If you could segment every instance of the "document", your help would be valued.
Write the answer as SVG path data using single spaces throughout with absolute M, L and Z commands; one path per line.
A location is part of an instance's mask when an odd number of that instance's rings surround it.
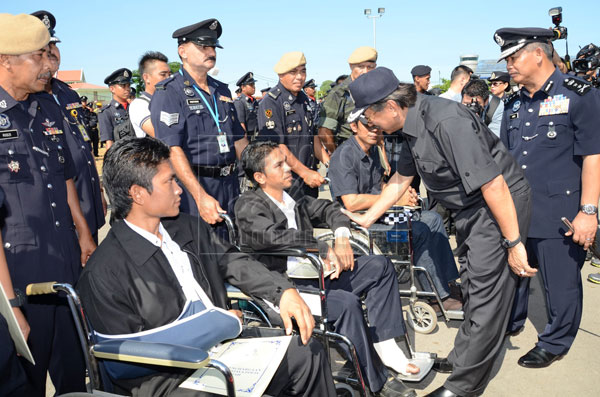
M 285 355 L 292 336 L 280 336 L 277 337 L 238 339 L 225 343 L 214 348 L 209 353 L 211 359 L 221 362 L 227 366 L 232 372 L 237 396 L 248 397 L 262 396 Z M 203 368 L 198 370 L 178 387 L 223 395 L 227 395 L 225 380 L 220 372 L 211 368 Z
M 14 342 L 17 353 L 19 354 L 30 362 L 35 365 L 34 359 L 30 351 L 18 324 L 8 298 L 1 284 L 0 287 L 0 314 L 4 316 L 8 324 L 9 332 Z

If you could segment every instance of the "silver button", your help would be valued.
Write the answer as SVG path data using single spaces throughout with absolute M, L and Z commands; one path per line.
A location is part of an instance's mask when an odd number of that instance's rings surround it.
M 82 149 L 86 149 L 85 145 L 82 145 L 81 147 Z
M 59 144 L 57 148 L 60 150 L 62 150 L 62 146 L 60 145 Z
M 4 244 L 5 249 L 6 248 L 7 249 L 11 248 L 11 243 L 7 242 Z
M 32 129 L 28 130 L 32 133 L 35 131 Z
M 91 165 L 91 161 L 87 161 L 87 164 L 90 165 Z
M 8 152 L 9 155 L 13 155 L 14 153 L 15 152 L 11 149 L 9 149 Z
M 527 167 L 527 165 L 522 165 L 521 167 L 522 169 L 526 169 Z
M 530 122 L 526 122 L 525 124 L 526 126 L 530 126 Z
M 40 169 L 42 172 L 46 172 L 47 169 L 46 168 L 43 164 L 40 168 Z
M 95 181 L 95 177 L 92 177 L 91 180 L 94 181 Z
M 523 155 L 527 155 L 529 153 L 527 151 L 523 151 Z
M 553 125 L 555 124 L 551 121 L 550 120 L 549 125 L 553 126 L 551 125 Z
M 531 109 L 528 109 L 528 112 L 531 113 L 533 112 L 533 109 L 529 108 Z
M 56 208 L 56 206 L 57 206 L 55 202 L 51 202 L 51 207 Z
M 58 221 L 55 222 L 56 227 L 60 227 L 60 222 Z
M 52 189 L 53 188 L 52 184 L 48 184 L 47 187 L 48 189 Z
M 200 110 L 196 110 L 196 114 L 200 114 L 202 112 Z
M 568 195 L 570 195 L 571 194 L 570 190 L 567 190 L 566 193 Z

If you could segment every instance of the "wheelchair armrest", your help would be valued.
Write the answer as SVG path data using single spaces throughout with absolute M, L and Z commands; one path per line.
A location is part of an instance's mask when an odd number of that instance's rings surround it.
M 247 247 L 242 247 L 241 251 L 245 253 L 260 255 L 271 256 L 289 256 L 306 257 L 309 252 L 312 253 L 313 249 L 291 248 L 274 248 L 267 250 L 253 250 Z M 318 249 L 315 249 L 314 252 L 318 253 Z
M 92 354 L 97 358 L 162 366 L 180 368 L 195 369 L 205 367 L 210 360 L 207 352 L 201 349 L 186 346 L 127 340 L 112 340 L 99 343 L 92 346 Z

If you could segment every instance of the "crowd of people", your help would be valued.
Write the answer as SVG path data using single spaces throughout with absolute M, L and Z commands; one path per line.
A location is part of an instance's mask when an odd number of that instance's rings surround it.
M 428 205 L 412 223 L 414 263 L 426 269 L 434 283 L 418 278 L 423 290 L 437 290 L 444 310 L 462 310 L 465 316 L 446 358 L 436 358 L 432 369 L 450 374 L 444 385 L 426 395 L 436 397 L 483 395 L 505 337 L 520 333 L 527 317 L 530 278 L 542 276 L 549 318 L 534 347 L 517 361 L 526 368 L 545 368 L 569 352 L 580 324 L 583 298 L 581 269 L 598 230 L 597 207 L 600 195 L 599 91 L 590 82 L 599 71 L 575 77 L 553 48 L 554 31 L 535 28 L 501 28 L 493 36 L 508 70 L 494 72 L 486 82 L 462 64 L 453 69 L 447 92 L 430 89 L 431 67 L 417 64 L 411 71 L 413 82 L 400 82 L 390 69 L 377 65 L 378 52 L 372 47 L 358 47 L 348 58 L 350 74 L 340 76 L 324 99 L 315 99 L 316 81 L 307 79 L 307 59 L 301 51 L 285 53 L 273 67 L 279 82 L 257 99 L 253 72 L 240 76 L 235 100 L 227 85 L 208 75 L 216 64 L 222 25 L 212 18 L 173 31 L 181 67 L 173 74 L 166 56 L 156 50 L 144 53 L 137 67 L 145 88 L 137 98 L 131 95 L 132 70 L 120 67 L 105 78 L 113 99 L 99 109 L 55 77 L 61 58 L 55 18 L 48 10 L 25 15 L 0 14 L 0 170 L 1 239 L 0 280 L 36 365 L 17 356 L 4 317 L 0 316 L 0 396 L 45 396 L 47 373 L 59 394 L 85 390 L 85 364 L 65 297 L 23 296 L 27 284 L 54 280 L 75 285 L 94 330 L 105 335 L 127 335 L 153 330 L 190 315 L 189 310 L 215 309 L 224 318 L 215 331 L 227 339 L 240 335 L 241 312 L 232 308 L 226 296 L 225 282 L 267 305 L 276 324 L 294 336 L 265 393 L 272 395 L 334 396 L 336 392 L 328 356 L 321 342 L 312 337 L 316 319 L 296 288 L 317 290 L 316 280 L 290 279 L 285 272 L 297 263 L 296 257 L 254 256 L 244 252 L 318 247 L 328 273 L 325 284 L 330 327 L 353 342 L 368 391 L 379 396 L 417 396 L 400 378 L 421 372 L 395 341 L 406 333 L 397 276 L 391 260 L 383 255 L 355 256 L 351 244 L 351 222 L 377 230 L 386 211 L 395 205 L 414 206 L 426 195 Z M 192 372 L 144 368 L 143 376 L 111 376 L 113 391 L 133 396 L 204 395 L 178 387 Z M 313 228 L 325 225 L 334 232 L 334 244 L 325 246 L 315 239 Z M 222 214 L 234 218 L 242 250 L 231 244 Z M 98 235 L 107 215 L 107 198 L 110 205 L 110 231 L 101 242 Z M 101 142 L 106 148 L 101 179 L 95 164 Z M 328 182 L 332 199 L 319 198 L 320 188 Z M 456 234 L 456 250 L 450 248 L 448 234 Z M 328 170 L 326 178 L 317 168 L 320 163 Z

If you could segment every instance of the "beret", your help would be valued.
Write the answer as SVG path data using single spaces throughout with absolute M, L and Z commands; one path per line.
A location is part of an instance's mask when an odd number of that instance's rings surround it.
M 50 38 L 50 34 L 47 28 L 42 21 L 34 16 L 26 14 L 21 14 L 15 15 L 4 13 L 0 13 L 0 31 L 3 33 L 0 36 L 0 54 L 11 55 L 19 55 L 28 53 L 39 50 L 46 46 L 49 42 Z
M 539 28 L 500 28 L 494 34 L 494 40 L 501 48 L 501 53 L 498 62 L 515 53 L 529 43 L 536 42 L 549 43 L 554 37 L 553 31 L 549 29 Z
M 431 69 L 429 66 L 425 65 L 418 65 L 414 67 L 413 67 L 411 71 L 411 74 L 413 77 L 420 76 L 418 77 L 427 75 L 431 73 Z
M 218 40 L 222 33 L 222 27 L 220 23 L 217 19 L 211 18 L 191 25 L 180 28 L 173 32 L 172 37 L 178 39 L 178 44 L 180 45 L 190 41 L 200 45 L 222 48 Z
M 348 61 L 349 64 L 355 64 L 370 61 L 375 62 L 377 61 L 378 53 L 374 48 L 366 46 L 356 48 L 353 53 L 349 56 Z
M 288 72 L 293 69 L 301 65 L 306 65 L 306 59 L 303 53 L 299 51 L 295 51 L 293 52 L 289 52 L 284 54 L 276 64 L 274 68 L 275 73 L 279 74 L 283 74 Z

